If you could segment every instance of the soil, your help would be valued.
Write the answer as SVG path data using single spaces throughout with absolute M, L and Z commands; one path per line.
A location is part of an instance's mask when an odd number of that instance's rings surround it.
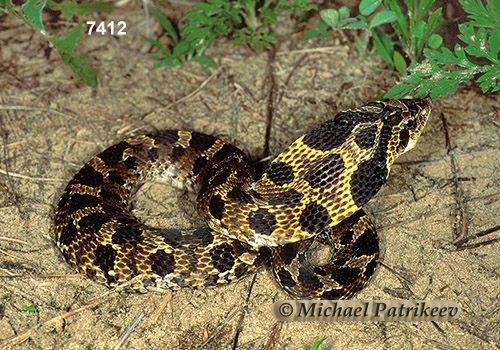
M 333 37 L 323 41 L 303 41 L 304 26 L 294 30 L 291 21 L 280 23 L 275 55 L 221 42 L 204 52 L 219 68 L 205 74 L 196 63 L 156 69 L 141 34 L 146 34 L 146 22 L 140 2 L 130 2 L 106 15 L 88 15 L 88 19 L 127 22 L 127 36 L 85 35 L 78 45 L 79 52 L 89 52 L 88 60 L 97 69 L 99 84 L 95 89 L 78 83 L 45 39 L 11 16 L 1 16 L 0 129 L 0 348 L 34 349 L 302 349 L 327 336 L 320 349 L 498 349 L 500 345 L 500 256 L 499 252 L 500 198 L 500 124 L 498 95 L 485 95 L 472 85 L 435 102 L 433 113 L 415 149 L 398 159 L 385 186 L 366 207 L 378 229 L 382 254 L 376 273 L 357 299 L 425 299 L 457 301 L 464 308 L 458 321 L 449 322 L 278 322 L 270 313 L 274 301 L 288 298 L 265 268 L 233 284 L 199 290 L 160 291 L 138 294 L 110 289 L 77 274 L 67 265 L 55 244 L 52 220 L 60 193 L 73 174 L 95 154 L 128 135 L 158 129 L 189 129 L 216 135 L 239 146 L 256 160 L 265 155 L 269 141 L 269 155 L 274 156 L 310 128 L 331 118 L 337 111 L 361 105 L 388 90 L 396 81 L 383 70 L 383 62 L 376 57 L 363 57 L 345 38 Z M 192 227 L 201 224 L 184 193 L 161 184 L 147 184 L 138 195 L 135 213 L 148 223 L 168 227 Z M 52 20 L 60 26 L 47 24 L 47 31 L 57 34 L 65 20 Z M 269 114 L 273 115 L 269 138 L 265 141 Z M 158 24 L 152 24 L 151 35 L 161 34 Z M 310 29 L 318 19 L 305 23 Z M 165 34 L 159 40 L 168 44 Z

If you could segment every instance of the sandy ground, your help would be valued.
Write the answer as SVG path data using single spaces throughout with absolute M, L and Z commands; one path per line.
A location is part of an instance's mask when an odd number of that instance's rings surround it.
M 444 299 L 459 302 L 464 308 L 458 322 L 407 322 L 291 323 L 275 321 L 270 312 L 273 302 L 287 297 L 264 268 L 234 284 L 206 289 L 138 295 L 109 289 L 76 274 L 63 259 L 53 240 L 53 211 L 67 180 L 93 155 L 131 133 L 155 129 L 180 128 L 212 133 L 236 144 L 258 160 L 265 149 L 266 115 L 273 105 L 275 116 L 271 126 L 270 155 L 276 155 L 297 137 L 315 125 L 330 118 L 336 111 L 365 103 L 392 86 L 394 81 L 387 78 L 379 59 L 364 60 L 340 41 L 304 42 L 300 31 L 278 37 L 281 43 L 272 61 L 267 54 L 222 43 L 205 52 L 220 68 L 205 75 L 197 64 L 152 70 L 153 61 L 143 49 L 144 18 L 139 5 L 116 10 L 102 19 L 119 21 L 126 18 L 129 29 L 125 37 L 97 36 L 85 37 L 80 46 L 99 73 L 99 86 L 93 89 L 77 83 L 56 53 L 47 51 L 47 42 L 11 18 L 2 17 L 0 90 L 0 348 L 29 349 L 109 349 L 118 344 L 124 349 L 304 349 L 323 337 L 328 337 L 319 349 L 487 349 L 500 347 L 499 227 L 500 195 L 500 125 L 498 96 L 484 96 L 471 86 L 435 103 L 433 114 L 416 148 L 400 158 L 394 166 L 389 181 L 366 208 L 377 225 L 381 242 L 382 260 L 369 286 L 356 297 L 360 299 Z M 138 195 L 136 213 L 148 223 L 168 227 L 186 227 L 199 225 L 191 205 L 185 203 L 184 194 L 163 185 L 147 184 Z M 274 104 L 268 103 L 269 89 L 273 88 Z

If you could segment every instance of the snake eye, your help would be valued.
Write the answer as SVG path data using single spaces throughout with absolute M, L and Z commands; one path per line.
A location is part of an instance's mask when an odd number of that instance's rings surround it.
M 352 120 L 349 115 L 346 114 L 348 113 L 339 113 L 335 118 L 335 120 L 336 124 L 340 127 L 348 127 L 352 124 Z
M 414 130 L 416 127 L 416 123 L 414 119 L 410 119 L 408 120 L 404 123 L 404 127 L 409 130 Z

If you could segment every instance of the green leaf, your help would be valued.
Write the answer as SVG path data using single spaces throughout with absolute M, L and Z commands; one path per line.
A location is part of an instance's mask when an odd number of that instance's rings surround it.
M 210 35 L 210 28 L 205 28 L 207 27 L 203 28 L 200 28 L 192 31 L 186 38 L 186 40 L 191 41 L 196 40 L 203 39 Z
M 341 19 L 346 19 L 350 16 L 349 9 L 347 6 L 343 6 L 337 11 L 339 11 L 339 15 Z
M 22 7 L 22 11 L 30 25 L 34 26 L 37 30 L 43 34 L 46 33 L 43 26 L 41 19 L 41 12 L 46 3 L 46 0 L 38 1 L 40 0 L 28 0 Z
M 150 57 L 156 59 L 161 59 L 165 58 L 165 55 L 162 53 L 155 52 L 150 54 Z
M 307 30 L 304 34 L 304 36 L 305 40 L 309 40 L 313 38 L 322 32 L 316 29 L 310 29 L 312 30 Z
M 162 66 L 170 66 L 168 67 L 180 65 L 180 60 L 168 58 L 157 62 L 153 65 L 153 69 L 155 69 Z
M 23 311 L 31 312 L 35 313 L 39 313 L 39 308 L 34 305 L 31 305 L 27 306 L 23 306 Z
M 198 29 L 199 27 L 198 23 L 194 21 L 190 21 L 185 24 L 184 24 L 180 30 L 180 36 L 182 37 L 186 36 L 191 32 L 194 30 Z
M 176 58 L 177 58 L 183 55 L 184 53 L 188 52 L 191 47 L 190 43 L 186 41 L 180 41 L 175 47 L 172 52 L 172 56 Z
M 51 39 L 53 43 L 57 48 L 64 62 L 68 62 L 71 56 L 73 50 L 76 45 L 76 40 L 82 37 L 81 32 L 82 22 L 80 22 L 77 27 L 76 27 L 66 35 L 66 37 L 62 39 L 57 36 Z
M 469 16 L 472 20 L 472 24 L 479 26 L 493 28 L 500 31 L 500 22 L 498 19 L 498 14 L 500 7 L 500 1 L 496 0 L 488 0 L 485 8 L 481 0 L 459 0 L 465 12 L 469 14 Z
M 453 93 L 457 91 L 459 83 L 459 81 L 455 80 L 438 80 L 440 81 L 436 81 L 434 86 L 431 91 L 432 91 L 431 97 L 434 99 L 445 96 L 450 93 Z
M 406 75 L 407 73 L 407 67 L 406 62 L 403 57 L 399 52 L 395 51 L 394 50 L 393 59 L 394 65 L 398 72 L 402 75 Z
M 207 73 L 209 68 L 217 69 L 217 67 L 215 63 L 211 60 L 205 57 L 201 56 L 195 56 L 190 60 L 200 63 L 201 66 L 203 70 Z
M 360 12 L 361 15 L 366 16 L 372 14 L 382 1 L 383 0 L 362 0 L 358 8 Z
M 393 11 L 382 11 L 375 14 L 369 25 L 370 29 L 371 28 L 378 26 L 382 24 L 389 23 L 393 22 L 397 20 L 397 16 L 395 12 Z
M 389 4 L 390 11 L 391 10 L 396 13 L 397 19 L 395 22 L 392 22 L 392 25 L 396 32 L 398 33 L 405 43 L 403 43 L 403 47 L 408 46 L 405 44 L 410 42 L 410 38 L 406 22 L 405 17 L 402 12 L 401 9 L 396 1 L 391 1 Z
M 428 10 L 435 0 L 424 0 L 424 2 L 422 3 L 417 3 L 417 7 L 416 10 L 417 15 L 414 23 L 420 23 L 424 14 L 427 14 Z M 438 9 L 441 10 L 441 8 Z
M 405 97 L 414 90 L 415 86 L 415 85 L 406 84 L 402 83 L 402 84 L 397 85 L 390 89 L 384 96 L 384 98 L 390 99 L 392 98 L 396 98 L 400 99 Z
M 206 16 L 200 13 L 194 12 L 188 12 L 183 18 L 183 20 L 188 19 L 192 20 L 193 22 L 197 23 L 198 27 L 201 24 L 206 24 L 204 25 L 210 26 L 214 25 L 219 19 L 216 17 L 212 17 Z
M 423 38 L 425 29 L 426 27 L 426 22 L 424 21 L 422 21 L 418 23 L 415 29 L 414 34 L 415 37 L 421 39 Z
M 337 10 L 331 9 L 326 9 L 328 10 L 324 10 L 320 11 L 320 15 L 323 21 L 333 28 L 336 28 L 338 25 L 339 17 L 339 13 Z
M 345 29 L 363 29 L 367 28 L 367 23 L 365 18 L 361 16 L 357 16 L 351 23 L 343 25 L 342 28 Z
M 464 49 L 467 54 L 470 55 L 478 57 L 482 57 L 484 56 L 484 52 L 474 47 L 472 47 L 468 46 L 470 47 L 465 47 Z
M 476 34 L 475 34 L 473 25 L 469 22 L 465 23 L 463 23 L 458 26 L 459 30 L 461 34 L 458 35 L 458 38 L 464 42 L 470 45 L 474 45 L 476 40 Z
M 159 21 L 162 26 L 170 35 L 175 44 L 177 44 L 179 40 L 177 33 L 172 24 L 168 19 L 164 16 L 153 6 L 150 7 L 150 8 L 154 15 Z
M 429 38 L 428 42 L 428 46 L 433 49 L 438 49 L 442 44 L 443 40 L 441 36 L 437 34 L 432 34 Z
M 160 43 L 156 40 L 152 38 L 146 37 L 142 35 L 141 36 L 142 38 L 149 42 L 156 47 L 162 51 L 165 55 L 169 57 L 173 57 L 169 50 L 168 50 Z
M 62 12 L 64 18 L 68 19 L 76 15 L 82 15 L 88 13 L 98 12 L 109 13 L 114 9 L 113 4 L 105 2 L 98 1 L 88 2 L 83 2 L 79 3 L 73 0 L 66 0 L 59 3 L 52 1 L 50 3 L 51 8 L 58 10 Z
M 221 0 L 208 0 L 208 2 L 213 4 L 218 5 L 223 8 L 228 5 L 227 1 Z
M 323 338 L 317 341 L 312 345 L 310 350 L 318 350 L 320 345 L 322 344 L 320 343 L 324 343 L 322 342 L 328 338 L 326 337 Z
M 500 80 L 500 65 L 490 65 L 490 66 L 483 67 L 486 72 L 477 79 L 477 82 L 479 82 L 481 87 L 484 92 L 488 91 L 492 87 L 493 91 L 497 91 L 499 89 L 497 88 L 499 83 L 496 81 Z
M 491 56 L 493 62 L 498 62 L 498 55 L 500 47 L 500 32 L 496 31 L 495 31 L 493 32 L 492 32 L 489 39 L 489 43 L 490 51 L 492 55 Z
M 393 48 L 389 46 L 384 45 L 384 42 L 382 38 L 385 33 L 381 32 L 374 32 L 373 35 L 373 44 L 376 50 L 379 55 L 386 63 L 389 67 L 391 70 L 394 66 L 392 59 L 392 54 Z
M 203 12 L 209 15 L 220 13 L 223 11 L 223 8 L 222 8 L 205 3 L 200 3 L 195 3 L 193 6 L 194 8 Z
M 217 67 L 215 63 L 213 61 L 206 57 L 202 56 L 196 56 L 191 59 L 196 62 L 197 62 L 215 69 L 217 69 Z
M 436 33 L 442 25 L 438 21 L 441 17 L 441 8 L 439 8 L 429 17 L 427 25 L 425 26 L 423 35 L 422 39 L 418 41 L 416 49 L 416 55 L 415 59 L 419 61 L 424 46 L 426 45 L 434 49 L 440 47 L 442 43 L 442 38 Z
M 97 78 L 95 69 L 89 64 L 84 61 L 84 60 L 87 55 L 86 53 L 75 57 L 70 57 L 67 62 L 69 66 L 73 71 L 78 79 L 83 81 L 87 85 L 93 87 L 97 86 Z
M 319 40 L 322 41 L 329 37 L 330 35 L 329 33 L 325 32 L 321 34 L 320 33 Z
M 460 45 L 456 44 L 453 53 L 446 47 L 441 48 L 441 51 L 437 50 L 424 49 L 424 55 L 428 58 L 434 61 L 438 64 L 445 65 L 452 65 L 452 64 L 463 67 L 469 68 L 473 68 L 474 66 L 468 59 L 465 54 L 464 49 Z
M 321 21 L 317 23 L 316 28 L 318 31 L 322 32 L 326 32 L 328 28 L 328 25 L 323 21 Z

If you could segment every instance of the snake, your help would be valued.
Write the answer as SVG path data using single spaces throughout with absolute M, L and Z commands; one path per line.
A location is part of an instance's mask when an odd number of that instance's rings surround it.
M 302 299 L 346 299 L 352 297 L 366 286 L 378 263 L 379 251 L 378 237 L 374 225 L 362 208 L 379 190 L 386 181 L 394 161 L 401 155 L 414 147 L 431 113 L 432 100 L 428 97 L 421 99 L 400 99 L 372 102 L 337 113 L 333 118 L 305 133 L 272 160 L 266 170 L 258 176 L 251 160 L 243 151 L 219 138 L 194 131 L 178 130 L 161 130 L 127 138 L 109 147 L 88 161 L 72 178 L 62 192 L 54 217 L 56 242 L 67 262 L 82 274 L 109 287 L 125 286 L 134 291 L 147 292 L 151 287 L 176 290 L 184 287 L 199 288 L 235 281 L 263 266 L 270 266 L 277 282 L 291 297 Z M 143 183 L 162 182 L 191 191 L 196 194 L 196 209 L 207 225 L 197 228 L 159 228 L 146 225 L 133 213 L 132 199 Z

